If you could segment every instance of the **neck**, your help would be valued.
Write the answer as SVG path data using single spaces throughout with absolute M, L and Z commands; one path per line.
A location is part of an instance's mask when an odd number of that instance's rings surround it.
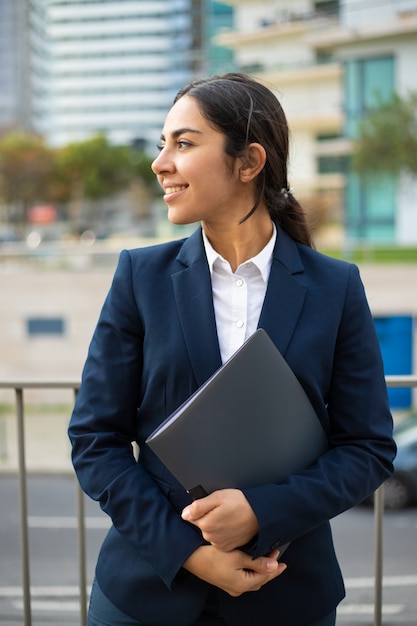
M 236 271 L 237 267 L 249 259 L 257 255 L 266 245 L 270 239 L 273 233 L 273 225 L 269 214 L 263 212 L 258 215 L 257 212 L 245 222 L 221 230 L 205 223 L 202 224 L 205 233 L 214 249 L 225 259 L 229 262 L 233 272 Z

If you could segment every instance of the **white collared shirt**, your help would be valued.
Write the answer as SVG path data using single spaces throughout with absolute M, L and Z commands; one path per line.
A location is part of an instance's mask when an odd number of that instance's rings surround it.
M 274 224 L 274 229 L 272 237 L 264 248 L 254 257 L 241 264 L 233 274 L 230 263 L 216 252 L 203 231 L 203 239 L 211 276 L 214 308 L 220 352 L 223 364 L 242 345 L 257 328 L 260 314 L 265 296 L 272 262 L 272 257 L 277 234 Z

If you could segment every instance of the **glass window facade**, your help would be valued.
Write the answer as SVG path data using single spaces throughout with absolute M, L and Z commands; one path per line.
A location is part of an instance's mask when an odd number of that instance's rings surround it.
M 355 241 L 359 240 L 387 243 L 394 241 L 395 237 L 396 193 L 396 181 L 393 176 L 385 175 L 377 175 L 360 177 L 348 167 L 346 191 L 346 234 L 349 239 Z M 345 118 L 345 133 L 347 137 L 352 138 L 356 136 L 359 122 L 369 110 L 390 99 L 393 94 L 395 86 L 394 77 L 395 65 L 393 56 L 385 56 L 365 59 L 358 59 L 347 61 L 344 68 Z

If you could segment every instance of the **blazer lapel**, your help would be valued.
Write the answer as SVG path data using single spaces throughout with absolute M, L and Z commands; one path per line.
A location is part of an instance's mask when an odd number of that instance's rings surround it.
M 284 354 L 296 326 L 302 308 L 306 293 L 306 286 L 294 276 L 303 272 L 304 267 L 299 255 L 295 242 L 284 233 L 278 226 L 278 234 L 267 289 L 258 325 L 259 328 L 263 328 L 269 335 L 282 354 Z
M 202 240 L 200 228 L 186 240 L 177 257 L 182 269 L 172 275 L 172 279 L 176 302 L 186 345 L 198 386 L 204 383 L 221 365 L 221 358 L 217 335 L 216 324 L 213 304 L 210 274 Z M 258 327 L 265 329 L 282 354 L 284 354 L 296 326 L 306 296 L 306 287 L 295 275 L 304 273 L 304 267 L 299 255 L 297 245 L 278 226 L 278 233 L 267 290 L 260 317 Z
M 177 257 L 177 261 L 183 266 L 182 270 L 172 274 L 172 281 L 179 315 L 186 344 L 193 370 L 198 386 L 205 382 L 221 365 L 221 357 L 218 341 L 212 294 L 210 273 L 205 253 L 200 228 L 186 240 Z

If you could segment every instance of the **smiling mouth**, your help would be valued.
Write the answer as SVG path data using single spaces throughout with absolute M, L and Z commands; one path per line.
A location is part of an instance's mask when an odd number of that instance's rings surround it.
M 166 195 L 167 195 L 185 190 L 187 187 L 187 185 L 183 185 L 182 186 L 178 186 L 168 187 L 164 189 Z

